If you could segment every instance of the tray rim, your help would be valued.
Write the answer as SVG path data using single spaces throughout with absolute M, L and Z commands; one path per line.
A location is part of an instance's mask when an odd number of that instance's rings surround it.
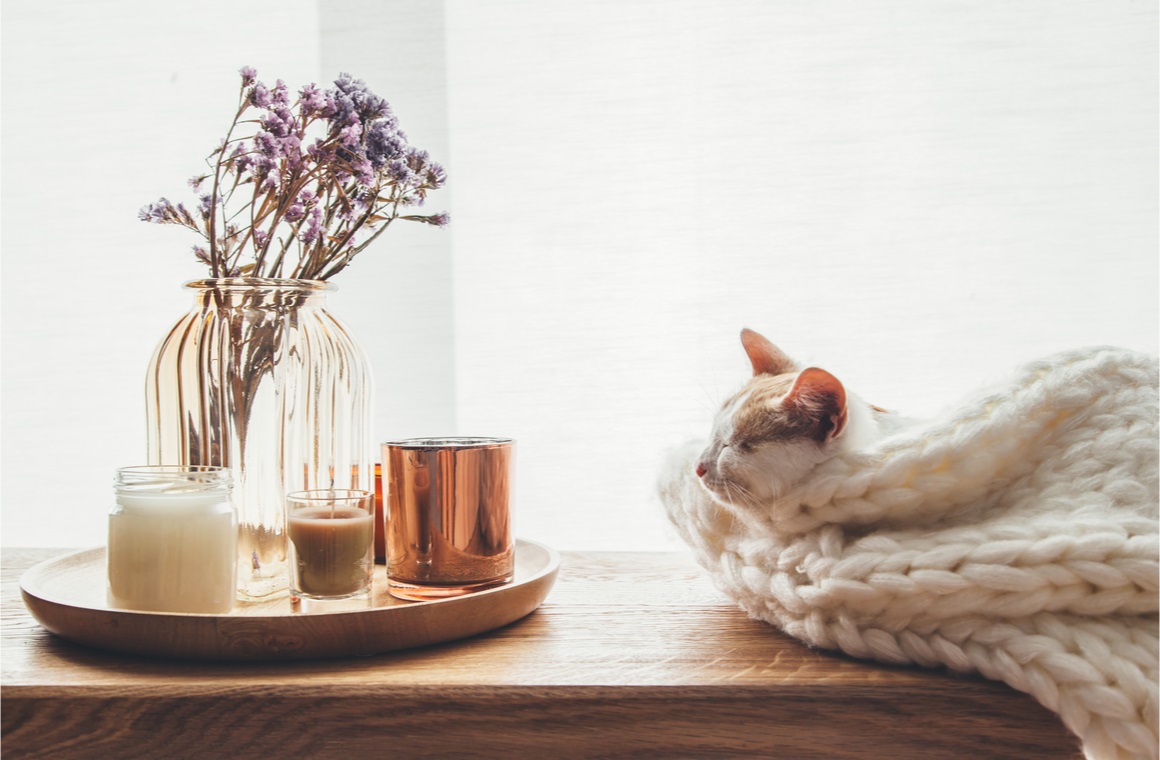
M 81 604 L 63 599 L 44 588 L 44 576 L 54 569 L 80 562 L 99 563 L 103 574 L 106 546 L 75 550 L 39 562 L 21 573 L 19 585 L 23 602 L 36 621 L 52 634 L 81 645 L 118 653 L 177 659 L 208 660 L 296 660 L 370 655 L 456 640 L 493 630 L 521 619 L 539 607 L 554 584 L 560 565 L 559 552 L 538 541 L 516 538 L 517 568 L 521 552 L 537 551 L 543 554 L 542 565 L 534 566 L 530 575 L 505 585 L 458 597 L 426 601 L 400 601 L 358 610 L 304 612 L 287 610 L 274 613 L 233 611 L 223 614 L 122 610 L 103 605 Z M 196 634 L 203 641 L 187 649 L 169 643 L 173 635 L 150 636 L 163 628 Z M 337 636 L 311 640 L 310 633 L 326 623 Z M 241 630 L 241 646 L 232 640 L 236 629 Z M 377 576 L 386 571 L 379 566 Z

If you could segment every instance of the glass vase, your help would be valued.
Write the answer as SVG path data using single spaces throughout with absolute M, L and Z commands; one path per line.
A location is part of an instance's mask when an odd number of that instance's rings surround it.
M 322 281 L 251 278 L 214 278 L 186 283 L 194 292 L 194 306 L 159 343 L 149 364 L 146 383 L 148 456 L 150 464 L 228 466 L 234 473 L 234 500 L 238 522 L 238 599 L 259 600 L 288 592 L 285 495 L 292 491 L 337 488 L 373 490 L 372 379 L 365 352 L 349 331 L 324 308 L 326 292 L 334 288 Z

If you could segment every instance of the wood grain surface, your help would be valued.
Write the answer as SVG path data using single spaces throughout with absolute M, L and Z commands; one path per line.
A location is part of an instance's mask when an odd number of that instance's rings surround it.
M 70 644 L 41 629 L 21 604 L 18 583 L 21 572 L 60 550 L 3 550 L 2 740 L 3 758 L 459 757 L 553 758 L 594 757 L 958 758 L 1080 758 L 1077 743 L 1050 711 L 1002 684 L 940 672 L 881 666 L 809 649 L 761 622 L 752 621 L 722 598 L 688 557 L 675 553 L 565 553 L 558 584 L 538 611 L 507 627 L 463 641 L 362 658 L 274 663 L 214 663 L 160 660 L 101 652 Z

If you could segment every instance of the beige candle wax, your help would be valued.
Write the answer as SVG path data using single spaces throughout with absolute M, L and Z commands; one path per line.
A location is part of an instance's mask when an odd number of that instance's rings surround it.
M 108 517 L 107 590 L 109 606 L 120 609 L 196 613 L 226 613 L 232 609 L 235 597 L 236 519 L 230 497 L 230 471 L 218 467 L 143 466 L 119 468 L 115 485 L 116 502 Z
M 293 593 L 314 597 L 338 597 L 352 595 L 369 590 L 370 577 L 373 570 L 373 540 L 374 536 L 373 505 L 370 511 L 356 507 L 319 505 L 293 509 L 288 517 L 287 528 L 293 551 L 292 578 Z

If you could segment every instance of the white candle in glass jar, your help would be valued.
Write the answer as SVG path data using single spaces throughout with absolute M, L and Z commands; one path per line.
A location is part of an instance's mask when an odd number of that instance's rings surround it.
M 237 522 L 231 499 L 229 470 L 216 467 L 147 466 L 118 469 L 115 505 L 109 515 L 108 548 L 108 604 L 115 608 L 164 612 L 223 613 L 231 611 L 236 594 L 236 556 Z

